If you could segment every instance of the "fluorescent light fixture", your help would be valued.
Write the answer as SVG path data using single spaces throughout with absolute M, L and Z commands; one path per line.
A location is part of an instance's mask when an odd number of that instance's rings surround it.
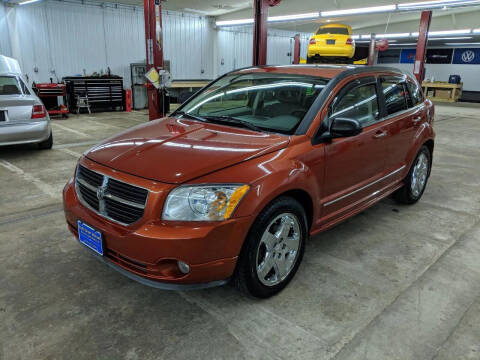
M 22 1 L 17 4 L 22 5 L 24 5 L 37 2 L 42 0 L 24 0 L 26 1 Z
M 396 44 L 392 44 L 392 46 L 416 46 L 416 43 L 394 43 Z
M 410 35 L 410 33 L 392 33 L 388 34 L 376 34 L 375 38 L 388 38 L 386 39 L 395 38 L 402 38 L 409 37 Z
M 394 11 L 397 9 L 396 5 L 387 5 L 383 6 L 379 6 L 369 7 L 350 9 L 339 10 L 325 11 L 320 12 L 320 17 L 329 17 L 349 15 L 368 14 L 372 13 L 385 12 Z
M 419 36 L 419 32 L 412 32 L 411 35 L 413 37 L 418 37 Z
M 480 28 L 476 28 L 478 29 L 473 29 L 472 32 L 476 34 L 480 34 Z
M 361 39 L 371 39 L 371 34 L 367 34 L 365 35 L 361 35 Z
M 216 22 L 216 26 L 229 26 L 242 25 L 253 24 L 255 20 L 251 19 L 239 19 L 237 20 L 232 20 L 218 21 Z
M 430 36 L 440 36 L 457 35 L 461 35 L 470 34 L 472 30 L 470 29 L 463 29 L 459 30 L 455 30 L 437 31 L 431 31 L 427 34 Z
M 306 13 L 289 15 L 279 16 L 268 17 L 268 21 L 270 22 L 285 21 L 299 20 L 310 19 L 315 19 L 319 17 L 321 13 L 317 12 L 312 12 L 314 13 Z
M 472 39 L 471 35 L 466 37 L 445 37 L 437 38 L 433 38 L 427 39 L 430 41 L 435 40 L 459 40 Z
M 293 21 L 298 20 L 317 19 L 321 13 L 317 12 L 313 12 L 311 13 L 307 13 L 278 16 L 268 17 L 268 22 L 272 22 Z M 253 24 L 255 20 L 251 19 L 239 19 L 237 20 L 233 20 L 217 21 L 215 26 L 227 26 L 244 25 Z
M 351 38 L 355 40 L 360 39 L 360 35 L 352 35 Z
M 445 45 L 452 46 L 458 45 L 461 46 L 478 45 L 480 45 L 480 42 L 473 42 L 469 43 L 465 42 L 453 43 L 448 42 L 450 43 L 445 43 Z
M 398 10 L 402 11 L 411 10 L 416 10 L 429 9 L 427 10 L 442 8 L 447 8 L 461 6 L 471 5 L 478 4 L 480 5 L 480 0 L 437 0 L 433 1 L 429 1 L 406 3 L 401 3 L 397 5 Z

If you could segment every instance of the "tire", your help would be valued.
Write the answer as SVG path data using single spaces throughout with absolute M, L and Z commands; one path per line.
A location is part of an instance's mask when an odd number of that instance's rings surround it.
M 308 57 L 307 55 L 306 63 L 309 64 L 313 64 L 314 62 L 312 57 Z
M 49 138 L 39 143 L 38 144 L 38 148 L 41 150 L 47 150 L 52 148 L 53 144 L 53 135 L 51 132 Z
M 295 274 L 302 260 L 308 235 L 307 219 L 304 208 L 295 200 L 289 197 L 279 197 L 264 208 L 253 224 L 245 241 L 239 258 L 234 276 L 234 282 L 237 288 L 248 295 L 260 298 L 267 298 L 279 292 L 288 284 Z
M 393 194 L 393 198 L 398 202 L 404 204 L 415 204 L 422 196 L 426 187 L 430 173 L 432 160 L 432 154 L 427 146 L 423 145 L 419 151 L 404 181 L 404 186 L 398 190 Z

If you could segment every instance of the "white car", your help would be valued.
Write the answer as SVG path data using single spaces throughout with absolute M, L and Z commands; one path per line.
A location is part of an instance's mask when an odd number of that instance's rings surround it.
M 51 149 L 53 142 L 52 130 L 50 124 L 50 119 L 46 109 L 40 99 L 36 96 L 23 77 L 18 61 L 12 58 L 0 55 L 0 146 L 8 145 L 32 143 L 37 143 L 40 149 Z

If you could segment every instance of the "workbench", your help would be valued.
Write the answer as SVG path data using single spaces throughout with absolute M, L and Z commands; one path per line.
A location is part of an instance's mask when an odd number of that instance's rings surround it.
M 439 81 L 433 82 L 429 82 L 423 81 L 422 85 L 425 96 L 429 99 L 433 101 L 440 102 L 447 102 L 452 103 L 458 101 L 462 94 L 463 83 L 455 84 L 444 82 Z

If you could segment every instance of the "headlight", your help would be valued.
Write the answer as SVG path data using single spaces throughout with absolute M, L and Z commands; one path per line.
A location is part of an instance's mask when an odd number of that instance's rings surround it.
M 231 215 L 241 200 L 248 191 L 250 187 L 249 185 L 224 185 L 221 184 L 217 185 L 181 186 L 171 191 L 168 196 L 164 207 L 162 220 L 188 221 L 215 221 L 228 219 Z

